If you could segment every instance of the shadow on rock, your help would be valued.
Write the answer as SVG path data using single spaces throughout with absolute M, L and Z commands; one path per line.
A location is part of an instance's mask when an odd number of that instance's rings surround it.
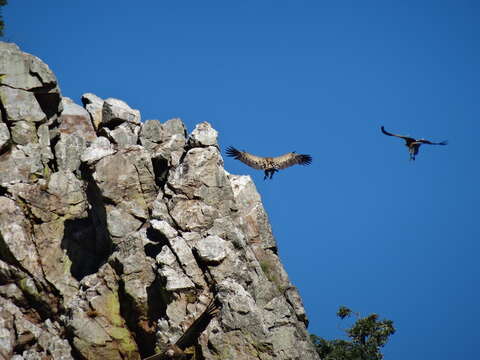
M 64 236 L 61 243 L 62 249 L 65 249 L 69 258 L 72 263 L 71 268 L 71 273 L 73 277 L 79 281 L 85 276 L 96 273 L 101 266 L 106 262 L 110 253 L 111 244 L 105 239 L 98 239 L 97 233 L 90 215 L 89 218 L 69 220 L 65 221 Z

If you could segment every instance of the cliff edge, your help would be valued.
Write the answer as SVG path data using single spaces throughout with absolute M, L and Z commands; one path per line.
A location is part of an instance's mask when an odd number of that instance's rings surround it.
M 102 99 L 92 94 L 83 94 L 81 106 L 62 96 L 55 76 L 46 64 L 36 57 L 23 52 L 14 44 L 0 42 L 0 359 L 139 359 L 153 354 L 177 340 L 214 297 L 222 308 L 199 338 L 194 348 L 196 359 L 318 359 L 306 329 L 308 321 L 297 289 L 291 284 L 277 254 L 276 243 L 258 193 L 250 177 L 229 174 L 224 169 L 216 131 L 206 122 L 198 124 L 189 136 L 180 119 L 141 121 L 141 113 L 117 98 Z

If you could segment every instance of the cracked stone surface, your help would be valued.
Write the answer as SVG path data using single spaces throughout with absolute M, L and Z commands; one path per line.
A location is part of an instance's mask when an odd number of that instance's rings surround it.
M 59 134 L 77 134 L 82 137 L 85 141 L 89 142 L 94 141 L 97 137 L 88 111 L 81 106 L 74 103 L 72 99 L 66 97 L 62 97 L 62 103 L 63 109 L 60 117 Z
M 88 112 L 91 118 L 93 126 L 97 130 L 99 129 L 102 122 L 102 113 L 104 100 L 94 94 L 90 93 L 86 93 L 82 95 L 82 102 L 85 108 Z
M 38 122 L 43 122 L 47 119 L 46 115 L 42 110 L 33 92 L 20 89 L 11 88 L 7 86 L 0 86 L 0 98 L 2 99 L 2 103 L 6 116 L 3 122 L 11 121 Z
M 189 135 L 180 119 L 140 121 L 140 113 L 121 100 L 111 98 L 104 100 L 89 92 L 82 97 L 83 107 L 61 96 L 56 77 L 39 58 L 22 52 L 15 44 L 0 43 L 0 99 L 3 117 L 0 121 L 0 359 L 141 359 L 160 351 L 168 344 L 176 341 L 215 297 L 222 309 L 197 340 L 196 350 L 202 360 L 318 359 L 307 332 L 308 320 L 298 291 L 290 281 L 277 253 L 276 243 L 260 197 L 251 178 L 226 173 L 217 140 L 219 133 L 207 122 L 199 123 Z
M 115 126 L 116 123 L 120 123 L 127 122 L 135 124 L 140 124 L 140 111 L 130 108 L 127 103 L 121 100 L 113 98 L 108 98 L 103 102 L 102 113 L 102 125 L 106 125 Z
M 10 137 L 10 132 L 6 124 L 4 123 L 0 123 L 0 153 L 7 149 L 10 141 L 11 135 Z

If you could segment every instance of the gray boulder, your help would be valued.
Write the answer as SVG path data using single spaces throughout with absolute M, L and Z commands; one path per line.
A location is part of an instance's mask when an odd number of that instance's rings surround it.
M 130 108 L 127 103 L 121 100 L 112 98 L 109 98 L 104 101 L 102 109 L 102 126 L 114 126 L 121 123 L 126 122 L 139 125 L 140 123 L 140 111 Z
M 0 122 L 0 183 L 36 182 L 38 179 L 46 177 L 51 171 L 50 161 L 54 159 L 50 144 L 50 139 L 55 133 L 55 125 L 62 108 L 60 93 L 55 76 L 46 64 L 36 57 L 23 52 L 14 44 L 0 42 L 0 106 L 3 110 Z
M 5 102 L 9 108 L 7 112 L 12 119 L 22 117 L 21 120 L 32 121 L 44 121 L 45 118 L 54 120 L 61 110 L 61 106 L 60 102 L 61 98 L 56 78 L 48 66 L 38 58 L 22 51 L 14 44 L 10 43 L 0 42 L 0 72 L 1 76 L 0 87 L 2 94 L 2 102 Z M 44 114 L 39 113 L 38 105 Z M 34 96 L 36 101 L 33 101 L 32 96 Z M 5 89 L 10 87 L 10 91 Z M 25 111 L 24 116 L 21 111 Z
M 19 145 L 24 145 L 31 144 L 39 142 L 38 141 L 37 133 L 35 124 L 31 122 L 22 120 L 14 122 L 10 129 L 11 133 L 12 142 Z
M 152 158 L 160 161 L 163 160 L 169 164 L 174 166 L 178 165 L 183 154 L 186 143 L 186 129 L 181 119 L 175 118 L 162 123 L 158 120 L 147 120 L 142 126 L 139 136 L 140 141 L 143 146 L 153 154 Z
M 82 102 L 85 108 L 90 115 L 95 130 L 99 130 L 100 126 L 102 122 L 102 116 L 103 106 L 104 100 L 94 94 L 90 93 L 86 93 L 82 95 Z
M 218 146 L 217 143 L 218 132 L 214 129 L 211 126 L 208 122 L 204 122 L 197 125 L 191 134 L 188 139 L 188 143 L 190 147 L 207 146 Z
M 227 242 L 219 237 L 217 236 L 208 236 L 197 244 L 195 247 L 197 251 L 199 256 L 205 263 L 212 264 L 219 264 L 224 260 L 227 255 Z
M 11 121 L 40 122 L 44 122 L 47 120 L 47 116 L 42 110 L 36 98 L 34 93 L 25 90 L 7 87 L 1 84 L 0 89 L 0 98 L 5 111 L 6 118 L 2 121 Z
M 125 122 L 111 130 L 106 127 L 102 129 L 101 133 L 105 135 L 113 144 L 117 145 L 118 148 L 122 148 L 127 147 L 131 145 L 136 145 L 138 141 L 138 135 L 140 128 L 138 125 L 127 122 Z
M 8 128 L 6 124 L 4 123 L 0 123 L 0 153 L 1 153 L 9 146 L 11 137 L 10 138 L 10 133 Z
M 81 162 L 81 157 L 84 152 L 86 148 L 86 142 L 84 138 L 78 133 L 68 134 L 64 133 L 60 135 L 60 139 L 55 146 L 55 156 L 57 161 L 58 169 L 61 170 L 66 170 L 75 171 L 79 169 Z
M 15 146 L 11 148 L 11 151 L 7 151 L 1 154 L 0 155 L 0 184 L 5 184 L 23 182 L 33 182 L 44 175 L 45 169 L 41 160 L 41 150 L 38 144 L 28 144 L 24 146 Z
M 57 82 L 53 73 L 48 66 L 35 56 L 22 52 L 16 44 L 10 43 L 0 42 L 0 72 L 2 75 L 2 84 L 12 88 L 27 90 L 44 87 L 49 85 L 56 86 Z
M 112 145 L 107 138 L 102 136 L 98 136 L 96 140 L 91 143 L 81 154 L 80 159 L 81 161 L 91 165 L 103 158 L 107 156 L 111 155 L 115 153 L 115 151 Z
M 63 112 L 62 110 L 59 121 L 59 130 L 60 134 L 74 134 L 83 138 L 87 142 L 93 142 L 97 137 L 88 112 L 81 106 L 74 103 L 72 99 L 63 96 L 62 101 Z

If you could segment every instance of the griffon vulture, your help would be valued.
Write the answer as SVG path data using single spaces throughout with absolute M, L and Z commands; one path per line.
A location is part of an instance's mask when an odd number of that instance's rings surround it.
M 201 334 L 207 327 L 210 322 L 219 312 L 219 307 L 213 299 L 205 310 L 192 324 L 178 340 L 173 344 L 168 345 L 166 349 L 160 353 L 151 356 L 144 359 L 145 360 L 180 360 L 189 359 L 192 355 L 185 352 L 186 349 L 194 345 Z
M 242 162 L 251 167 L 257 169 L 264 170 L 264 180 L 268 178 L 272 179 L 274 173 L 281 169 L 284 169 L 296 164 L 303 165 L 308 165 L 312 162 L 312 158 L 310 155 L 302 154 L 298 154 L 294 152 L 275 157 L 262 157 L 251 154 L 247 152 L 237 150 L 237 149 L 231 146 L 226 149 L 226 155 L 241 161 Z
M 436 142 L 432 142 L 428 140 L 424 139 L 416 139 L 406 136 L 399 135 L 390 133 L 385 130 L 383 125 L 382 127 L 381 125 L 381 130 L 385 135 L 398 137 L 404 139 L 405 141 L 405 145 L 408 147 L 410 156 L 410 160 L 415 160 L 415 156 L 418 154 L 420 146 L 423 144 L 436 145 L 447 145 L 449 141 Z

